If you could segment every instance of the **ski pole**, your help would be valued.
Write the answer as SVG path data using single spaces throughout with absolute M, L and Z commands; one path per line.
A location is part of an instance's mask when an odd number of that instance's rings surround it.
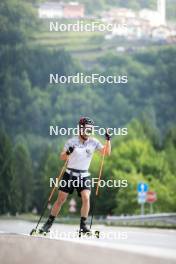
M 47 207 L 51 200 L 56 189 L 56 185 L 55 185 L 50 193 L 49 197 L 44 205 L 43 210 L 42 208 L 42 212 L 35 228 L 36 229 L 33 229 L 30 233 L 31 236 L 32 234 L 32 233 L 36 231 L 44 214 Z M 57 186 L 59 182 L 60 182 L 61 178 L 63 175 L 65 171 L 68 161 L 68 159 L 67 159 L 64 164 L 60 173 L 56 178 Z
M 93 200 L 92 213 L 91 217 L 90 230 L 93 222 L 94 211 L 96 203 L 96 199 L 98 195 L 99 189 L 99 183 L 101 179 L 103 167 L 104 163 L 105 155 L 107 147 L 107 143 L 104 148 L 101 162 L 100 167 L 98 181 L 97 183 L 95 195 Z

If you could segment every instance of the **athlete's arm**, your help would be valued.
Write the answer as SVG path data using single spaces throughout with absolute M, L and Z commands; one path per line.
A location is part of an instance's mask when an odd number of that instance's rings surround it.
M 63 150 L 60 154 L 60 159 L 62 160 L 66 160 L 68 156 L 66 153 L 67 152 Z
M 65 150 L 62 151 L 60 155 L 60 159 L 63 160 L 67 160 L 69 155 L 74 151 L 74 147 L 69 146 L 71 147 L 67 148 L 69 149 L 65 151 Z
M 107 140 L 106 143 L 100 151 L 100 152 L 103 156 L 105 153 L 105 156 L 109 156 L 111 153 L 111 144 L 110 140 Z

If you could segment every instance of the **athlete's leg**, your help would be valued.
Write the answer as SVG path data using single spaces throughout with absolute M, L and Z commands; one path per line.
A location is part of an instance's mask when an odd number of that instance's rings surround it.
M 47 220 L 39 231 L 41 233 L 45 232 L 49 232 L 49 230 L 51 227 L 55 219 L 55 218 L 58 214 L 59 213 L 62 206 L 66 200 L 68 195 L 68 193 L 61 191 L 59 191 L 57 199 L 54 204 L 52 208 L 51 213 L 48 218 L 48 220 Z
M 54 204 L 51 210 L 51 215 L 55 217 L 58 215 L 62 206 L 66 200 L 68 196 L 68 193 L 61 191 L 59 191 L 57 199 Z
M 84 189 L 86 190 L 81 191 L 81 194 L 80 192 L 82 201 L 81 213 L 81 217 L 83 217 L 87 218 L 88 216 L 89 211 L 90 207 L 90 190 Z
M 81 211 L 80 228 L 81 231 L 87 233 L 85 232 L 90 232 L 89 228 L 86 225 L 86 219 L 87 219 L 90 207 L 90 190 L 84 189 L 86 190 L 81 191 L 82 204 Z

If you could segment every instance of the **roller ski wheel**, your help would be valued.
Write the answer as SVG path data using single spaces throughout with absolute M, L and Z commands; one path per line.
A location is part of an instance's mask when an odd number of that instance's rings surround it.
M 79 237 L 86 236 L 84 237 L 88 236 L 86 237 L 95 236 L 97 238 L 101 237 L 100 236 L 100 231 L 96 230 L 92 230 L 85 232 L 81 230 L 79 230 Z
M 50 233 L 49 229 L 48 231 L 43 231 L 41 228 L 38 232 L 38 235 L 42 236 L 46 236 L 49 232 Z
M 96 230 L 94 231 L 95 233 L 95 235 L 98 239 L 100 236 L 100 231 Z
M 45 236 L 50 232 L 41 232 L 43 233 L 39 232 L 38 235 L 41 236 Z
M 79 237 L 86 236 L 88 237 L 91 236 L 91 231 L 87 231 L 85 232 L 86 231 L 79 230 Z
M 30 233 L 31 237 L 32 236 L 36 235 L 36 229 L 32 229 Z

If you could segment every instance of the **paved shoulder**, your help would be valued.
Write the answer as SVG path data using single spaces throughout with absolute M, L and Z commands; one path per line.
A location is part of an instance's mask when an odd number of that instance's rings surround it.
M 135 263 L 152 264 L 172 264 L 176 263 L 175 259 L 160 258 L 159 256 L 152 256 L 145 254 L 140 253 L 133 251 L 124 250 L 124 248 L 112 248 L 101 245 L 78 242 L 77 243 L 69 241 L 47 239 L 47 238 L 34 237 L 22 235 L 14 234 L 0 234 L 0 255 L 1 263 L 6 264 L 26 264 L 30 263 L 36 264 L 40 263 L 44 264 L 53 263 L 83 264 L 88 264 L 96 262 L 96 264 L 105 264 L 109 263 L 114 264 L 120 263 L 129 264 Z

